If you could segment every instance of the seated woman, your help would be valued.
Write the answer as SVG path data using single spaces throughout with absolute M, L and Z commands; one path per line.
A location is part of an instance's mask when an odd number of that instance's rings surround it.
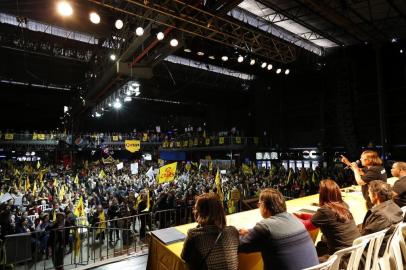
M 194 213 L 198 224 L 197 228 L 189 230 L 184 245 L 181 257 L 184 259 L 191 269 L 215 269 L 234 270 L 238 269 L 238 255 L 239 235 L 237 229 L 231 226 L 226 226 L 226 222 L 225 213 L 222 204 L 216 195 L 211 193 L 207 193 L 197 197 Z
M 314 215 L 302 213 L 295 215 L 301 218 L 308 231 L 319 227 L 323 235 L 322 239 L 317 245 L 316 249 L 319 257 L 321 261 L 324 261 L 328 256 L 333 254 L 338 250 L 352 246 L 353 240 L 360 236 L 360 234 L 347 204 L 343 201 L 339 187 L 335 181 L 329 179 L 320 181 L 319 196 L 319 205 L 320 207 Z

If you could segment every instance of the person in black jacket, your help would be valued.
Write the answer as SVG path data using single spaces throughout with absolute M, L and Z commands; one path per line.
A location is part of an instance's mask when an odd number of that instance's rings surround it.
M 359 169 L 357 162 L 350 163 L 346 157 L 342 156 L 341 161 L 351 168 L 354 173 L 355 179 L 358 185 L 361 185 L 363 195 L 366 201 L 367 207 L 369 209 L 371 209 L 373 205 L 369 197 L 368 192 L 368 185 L 371 181 L 376 180 L 381 180 L 386 182 L 387 178 L 386 170 L 382 165 L 382 161 L 379 157 L 377 152 L 371 150 L 367 150 L 361 154 L 360 161 L 363 167 Z
M 116 219 L 120 217 L 120 209 L 118 201 L 119 200 L 115 197 L 113 197 L 113 198 L 107 212 L 108 217 L 110 221 L 109 240 L 110 243 L 113 243 L 113 230 L 115 231 L 116 235 L 116 240 L 119 240 L 119 231 Z
M 389 238 L 394 230 L 395 226 L 403 220 L 403 213 L 399 206 L 394 203 L 392 199 L 392 190 L 389 184 L 379 180 L 369 182 L 369 196 L 374 206 L 367 212 L 362 225 L 361 232 L 362 235 L 365 235 L 377 232 L 389 228 L 382 243 L 379 255 L 382 256 Z

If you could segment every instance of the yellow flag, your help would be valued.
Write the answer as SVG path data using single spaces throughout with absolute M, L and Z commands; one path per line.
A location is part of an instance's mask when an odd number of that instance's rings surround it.
M 215 183 L 217 188 L 217 193 L 219 196 L 221 201 L 223 201 L 224 197 L 222 189 L 222 185 L 221 181 L 220 172 L 218 168 L 217 171 L 215 179 Z
M 138 140 L 125 140 L 125 146 L 126 150 L 127 150 L 132 153 L 133 153 L 139 150 L 140 148 L 140 141 Z
M 34 196 L 37 190 L 36 181 L 34 181 L 33 186 L 32 194 L 33 192 Z
M 104 230 L 105 232 L 106 226 L 106 220 L 105 215 L 103 210 L 100 214 L 99 212 L 99 222 L 98 227 L 96 231 L 96 235 L 97 235 L 103 232 Z
M 99 174 L 98 178 L 104 179 L 106 176 L 106 175 L 103 169 L 102 169 Z
M 79 180 L 78 175 L 77 173 L 74 179 L 74 183 L 77 185 L 79 185 Z
M 141 212 L 145 212 L 149 211 L 150 207 L 150 193 L 148 189 L 147 191 L 147 207 Z
M 62 201 L 65 194 L 65 190 L 64 185 L 62 185 L 59 192 L 59 200 L 61 200 Z
M 37 160 L 36 168 L 39 169 L 41 165 L 39 160 L 38 162 Z
M 57 187 L 59 186 L 59 183 L 56 177 L 54 180 L 54 186 Z
M 213 170 L 213 166 L 212 161 L 209 161 L 208 168 L 209 171 L 212 171 Z
M 158 183 L 161 183 L 173 181 L 176 173 L 177 163 L 178 162 L 175 162 L 161 167 L 159 168 Z
M 190 171 L 191 167 L 191 163 L 187 163 L 185 166 L 186 171 Z
M 84 217 L 85 215 L 83 199 L 84 198 L 80 197 L 79 201 L 74 210 L 74 213 L 76 217 Z
M 252 170 L 248 165 L 244 164 L 242 164 L 242 170 L 244 174 L 253 174 Z
M 30 182 L 28 176 L 27 177 L 27 178 L 25 182 L 25 192 L 27 192 L 31 187 Z

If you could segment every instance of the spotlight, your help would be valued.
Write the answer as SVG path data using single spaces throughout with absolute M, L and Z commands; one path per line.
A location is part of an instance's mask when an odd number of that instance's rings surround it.
M 289 75 L 290 71 L 291 70 L 287 69 L 285 71 L 285 75 Z
M 204 55 L 204 52 L 199 51 L 198 53 L 197 51 L 197 55 L 202 56 Z
M 108 105 L 110 107 L 113 105 L 109 102 Z
M 122 30 L 123 25 L 123 21 L 119 19 L 117 19 L 115 23 L 115 27 L 120 30 L 121 28 Z
M 177 39 L 173 39 L 170 41 L 170 45 L 173 47 L 179 46 L 178 45 L 178 40 Z
M 136 35 L 138 36 L 142 36 L 144 33 L 144 29 L 141 27 L 137 27 L 136 30 Z
M 99 117 L 103 116 L 98 112 L 95 112 L 95 117 L 99 118 Z
M 228 61 L 228 56 L 223 56 L 221 57 L 222 61 L 226 62 L 224 61 Z
M 265 63 L 264 61 L 261 65 L 261 68 L 265 68 L 267 65 L 266 61 Z
M 36 153 L 33 151 L 32 153 L 31 151 L 31 156 L 35 156 Z
M 240 55 L 239 55 L 237 60 L 240 64 L 241 63 L 244 61 L 244 57 Z
M 210 55 L 208 58 L 212 60 L 216 59 L 215 58 L 215 56 L 214 55 Z
M 116 109 L 120 109 L 122 106 L 122 105 L 119 99 L 115 99 L 117 100 L 113 103 L 113 107 Z
M 272 64 L 268 64 L 267 69 L 270 70 L 274 67 L 273 66 Z
M 130 96 L 127 96 L 124 98 L 124 102 L 128 102 L 132 101 L 132 98 Z
M 255 65 L 256 62 L 255 59 L 251 59 L 250 61 L 250 65 Z
M 111 54 L 110 57 L 111 60 L 114 61 L 116 60 L 116 55 L 115 54 Z
M 393 43 L 397 42 L 397 38 L 392 38 L 391 41 Z
M 282 68 L 279 68 L 276 70 L 276 74 L 280 74 L 282 70 L 280 69 Z
M 70 16 L 73 14 L 73 10 L 71 6 L 68 2 L 64 1 L 62 1 L 57 4 L 57 10 L 60 15 L 65 17 Z
M 403 49 L 400 49 L 400 53 L 402 54 L 404 52 Z
M 185 47 L 184 52 L 191 53 L 192 52 L 191 49 L 187 48 L 186 49 Z
M 163 40 L 164 38 L 165 37 L 163 32 L 159 32 L 158 34 L 157 32 L 157 39 L 159 40 Z
M 100 22 L 100 17 L 96 12 L 92 12 L 89 14 L 89 18 L 91 22 L 95 24 L 99 24 Z

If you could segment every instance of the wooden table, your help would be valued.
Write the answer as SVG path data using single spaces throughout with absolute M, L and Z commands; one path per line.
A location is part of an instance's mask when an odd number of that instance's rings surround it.
M 168 245 L 165 245 L 152 235 L 150 242 L 148 262 L 147 269 L 152 270 L 185 270 L 189 268 L 181 258 L 181 254 L 184 242 L 179 242 Z M 356 224 L 361 224 L 367 210 L 361 191 L 354 192 L 342 193 L 344 201 L 349 205 L 355 220 Z M 237 229 L 242 228 L 252 228 L 262 218 L 258 209 L 238 213 L 227 216 L 227 224 L 235 226 Z M 259 270 L 263 269 L 263 264 L 260 252 L 247 254 L 239 253 L 239 270 Z M 288 212 L 292 213 L 304 208 L 312 210 L 318 210 L 312 203 L 318 203 L 318 194 L 292 200 L 286 202 L 287 206 Z M 174 227 L 186 235 L 188 230 L 197 226 L 196 222 Z M 318 231 L 311 233 L 314 242 L 319 241 L 321 235 Z M 357 190 L 361 190 L 358 186 Z

